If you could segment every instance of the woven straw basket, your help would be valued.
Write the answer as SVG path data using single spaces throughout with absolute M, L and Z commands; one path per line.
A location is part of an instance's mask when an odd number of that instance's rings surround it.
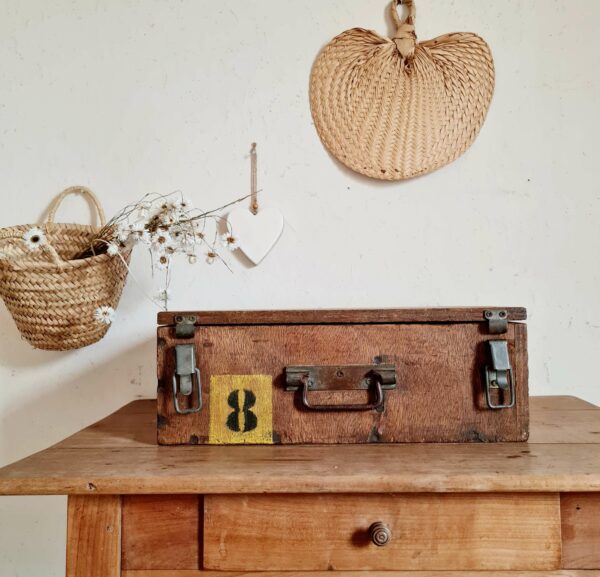
M 88 197 L 97 209 L 101 226 L 105 224 L 104 213 L 95 195 L 86 187 L 72 187 L 62 192 L 51 204 L 48 214 L 47 222 L 39 227 L 44 233 L 47 242 L 36 250 L 29 249 L 22 236 L 36 225 L 22 225 L 0 230 L 0 295 L 11 313 L 22 336 L 35 348 L 50 350 L 68 350 L 87 346 L 101 339 L 110 326 L 95 318 L 96 309 L 101 306 L 116 308 L 126 280 L 128 270 L 124 260 L 128 261 L 130 255 L 114 256 L 103 254 L 79 260 L 68 259 L 88 247 L 98 231 L 97 227 L 74 224 L 59 224 L 54 222 L 56 210 L 67 195 L 78 193 Z
M 351 29 L 334 38 L 319 55 L 313 68 L 310 89 L 312 115 L 321 140 L 334 157 L 356 172 L 382 180 L 401 180 L 428 173 L 454 160 L 472 144 L 484 122 L 494 90 L 494 65 L 489 47 L 480 37 L 471 33 L 452 33 L 417 44 L 415 30 L 415 7 L 412 0 L 403 0 L 409 15 L 401 21 L 397 9 L 400 0 L 393 0 L 390 11 L 398 32 L 390 39 L 361 28 Z

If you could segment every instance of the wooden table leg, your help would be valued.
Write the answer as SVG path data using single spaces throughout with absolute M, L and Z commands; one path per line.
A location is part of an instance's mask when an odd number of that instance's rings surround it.
M 121 539 L 121 496 L 89 495 L 68 497 L 66 577 L 120 577 Z

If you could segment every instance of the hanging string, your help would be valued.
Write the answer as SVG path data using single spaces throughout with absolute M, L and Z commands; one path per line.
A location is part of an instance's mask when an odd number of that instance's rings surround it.
M 258 212 L 258 200 L 257 193 L 258 195 L 257 184 L 257 160 L 256 143 L 252 143 L 250 155 L 251 157 L 251 206 L 250 206 L 252 214 L 256 215 Z

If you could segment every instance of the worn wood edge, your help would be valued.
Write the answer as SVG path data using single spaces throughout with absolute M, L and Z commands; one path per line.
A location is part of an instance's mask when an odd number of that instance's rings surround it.
M 104 429 L 98 426 L 96 434 L 101 438 L 116 436 L 119 444 L 98 447 L 98 440 L 85 429 L 55 446 L 0 469 L 0 495 L 33 495 L 93 494 L 97 491 L 103 494 L 149 494 L 184 493 L 192 491 L 174 477 L 165 479 L 161 464 L 165 459 L 176 460 L 175 455 L 185 453 L 185 462 L 202 461 L 210 454 L 211 460 L 227 454 L 231 448 L 221 448 L 217 456 L 210 447 L 183 447 L 159 448 L 154 444 L 140 443 L 125 426 L 115 434 L 108 425 Z M 493 445 L 443 446 L 443 451 L 458 452 L 461 460 L 485 459 L 490 472 L 494 470 L 489 462 L 490 452 L 499 453 L 514 464 L 521 461 L 509 455 L 528 450 L 537 462 L 552 458 L 552 466 L 556 467 L 556 451 L 564 451 L 568 457 L 573 452 L 579 467 L 575 475 L 570 468 L 561 468 L 558 473 L 539 475 L 537 471 L 529 483 L 522 481 L 528 470 L 513 466 L 511 472 L 504 471 L 497 476 L 484 478 L 478 473 L 470 476 L 440 475 L 428 484 L 415 484 L 417 474 L 410 484 L 407 479 L 387 475 L 385 486 L 392 489 L 402 486 L 405 491 L 444 492 L 470 491 L 472 485 L 465 486 L 466 481 L 476 479 L 479 492 L 493 491 L 498 487 L 503 490 L 532 491 L 594 492 L 598 490 L 600 471 L 582 464 L 600 462 L 599 445 L 581 442 L 562 444 L 554 442 L 541 443 L 505 443 Z M 270 460 L 275 468 L 288 470 L 286 463 L 298 450 L 311 467 L 325 455 L 326 447 L 277 447 L 275 453 L 264 453 L 264 448 L 243 447 L 243 456 L 253 455 L 250 462 Z M 533 412 L 544 413 L 542 406 L 553 406 L 547 411 L 573 415 L 588 414 L 588 405 L 599 415 L 599 409 L 573 397 L 533 397 L 531 404 Z M 155 461 L 156 471 L 127 471 L 128 476 L 108 477 L 112 471 L 103 465 L 115 455 L 124 452 L 131 457 L 130 462 L 139 462 L 138 456 Z M 154 415 L 155 400 L 140 400 L 128 404 L 117 413 L 123 417 L 130 414 L 148 413 Z M 98 470 L 106 471 L 105 475 L 94 474 L 87 477 L 68 471 L 74 459 L 92 468 L 92 463 L 100 463 Z M 407 445 L 389 445 L 384 450 L 413 463 L 415 446 Z M 274 478 L 263 475 L 253 485 L 251 492 L 276 492 Z M 221 493 L 209 482 L 203 482 L 201 476 L 194 476 L 192 480 L 196 493 Z M 321 478 L 313 477 L 300 482 L 311 482 L 329 492 L 344 492 Z M 417 449 L 438 460 L 441 446 L 421 445 Z M 352 488 L 349 492 L 377 492 L 382 486 L 371 480 L 369 488 Z M 240 489 L 239 474 L 228 474 L 229 486 Z M 64 470 L 52 470 L 52 464 L 65 462 Z M 87 437 L 82 444 L 75 442 L 80 433 Z M 335 472 L 322 470 L 321 475 L 334 476 Z M 356 486 L 356 476 L 350 474 L 350 480 Z M 293 493 L 297 490 L 286 486 L 285 491 Z M 519 480 L 517 489 L 513 480 L 516 474 Z M 558 410 L 562 406 L 569 406 L 567 410 Z M 149 476 L 156 477 L 153 482 L 149 482 Z M 373 446 L 373 450 L 380 451 L 381 447 Z M 532 431 L 537 419 L 534 415 Z
M 122 577 L 272 577 L 276 576 L 291 577 L 334 577 L 336 573 L 341 577 L 483 577 L 600 577 L 600 570 L 514 571 L 381 571 L 279 571 L 264 572 L 214 571 L 206 570 L 192 571 L 122 571 Z
M 334 471 L 318 470 L 311 474 L 302 474 L 275 466 L 270 474 L 262 474 L 254 467 L 252 475 L 207 471 L 204 476 L 196 471 L 191 474 L 150 475 L 146 476 L 132 472 L 130 476 L 99 477 L 95 475 L 42 478 L 22 476 L 0 478 L 0 496 L 41 495 L 95 495 L 207 494 L 313 493 L 330 493 L 365 494 L 385 492 L 394 493 L 444 493 L 537 492 L 589 493 L 600 492 L 600 473 L 533 473 L 525 468 L 521 471 L 499 472 L 492 467 L 486 472 L 444 473 L 421 475 L 413 468 L 404 473 L 393 472 L 376 474 L 372 479 L 366 479 L 359 474 L 338 473 Z M 589 449 L 592 445 L 580 445 L 589 459 L 600 458 L 600 451 L 590 455 Z M 99 457 L 107 460 L 114 451 L 108 451 Z M 477 454 L 473 453 L 472 458 L 477 460 Z M 249 462 L 248 467 L 253 468 L 253 462 Z M 537 461 L 543 455 L 536 455 Z
M 159 312 L 157 316 L 158 326 L 173 325 L 175 316 L 197 316 L 196 325 L 294 324 L 346 324 L 419 323 L 460 322 L 485 322 L 484 314 L 485 310 L 507 310 L 509 321 L 525 321 L 527 317 L 526 307 L 496 307 L 415 308 L 395 309 L 358 309 L 352 310 L 342 309 L 265 311 L 189 311 Z

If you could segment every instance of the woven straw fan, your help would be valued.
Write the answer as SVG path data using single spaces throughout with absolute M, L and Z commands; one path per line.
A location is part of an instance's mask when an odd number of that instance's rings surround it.
M 423 42 L 416 42 L 415 23 L 416 10 L 413 0 L 403 0 L 408 13 L 404 20 L 398 14 L 399 0 L 392 0 L 391 12 L 397 31 L 393 38 L 385 38 L 372 31 L 356 28 L 344 32 L 332 40 L 319 55 L 313 68 L 310 87 L 311 110 L 318 133 L 325 147 L 341 162 L 356 172 L 382 180 L 403 180 L 430 172 L 455 160 L 473 143 L 485 119 L 494 90 L 494 66 L 490 49 L 483 39 L 472 33 L 451 33 Z

